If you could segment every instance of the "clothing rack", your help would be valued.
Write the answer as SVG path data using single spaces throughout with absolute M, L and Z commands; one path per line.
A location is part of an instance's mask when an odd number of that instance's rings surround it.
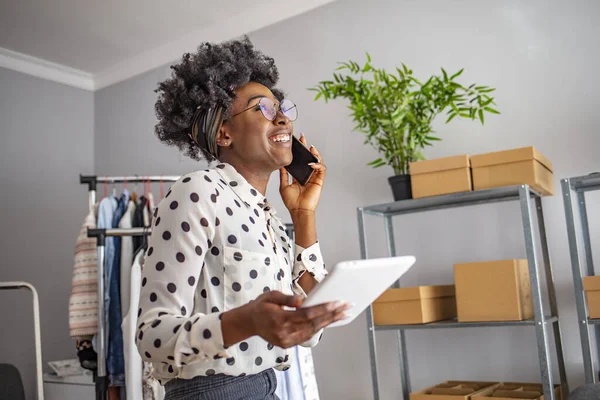
M 110 229 L 88 229 L 88 237 L 94 237 L 97 241 L 98 260 L 97 265 L 98 317 L 97 350 L 96 350 L 98 357 L 96 374 L 95 378 L 96 396 L 96 400 L 107 400 L 108 388 L 108 383 L 106 371 L 106 350 L 104 316 L 104 301 L 105 291 L 104 272 L 106 268 L 105 252 L 106 236 L 142 236 L 151 234 L 151 228 L 143 228 L 130 228 L 122 229 L 118 228 Z M 89 198 L 89 208 L 91 209 L 96 204 L 96 187 L 98 183 L 104 183 L 108 184 L 121 183 L 170 182 L 176 182 L 181 176 L 117 176 L 105 177 L 80 175 L 80 184 L 88 184 Z

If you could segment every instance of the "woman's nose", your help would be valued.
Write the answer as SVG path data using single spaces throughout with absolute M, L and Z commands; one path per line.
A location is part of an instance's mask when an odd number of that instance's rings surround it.
M 291 123 L 290 119 L 281 112 L 281 110 L 278 110 L 274 122 L 277 125 L 286 125 L 290 123 Z

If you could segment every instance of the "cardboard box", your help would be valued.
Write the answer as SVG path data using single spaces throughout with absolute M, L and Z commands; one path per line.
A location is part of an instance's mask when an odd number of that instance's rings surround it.
M 373 315 L 375 325 L 423 324 L 443 320 L 450 319 L 456 317 L 456 302 L 454 285 L 444 285 L 440 286 L 424 286 L 405 288 L 393 288 L 386 291 L 373 302 Z
M 514 260 L 506 260 L 455 264 L 454 269 L 458 322 L 526 320 L 533 318 L 533 307 L 527 260 Z
M 491 188 L 527 184 L 539 192 L 544 195 L 554 195 L 554 185 L 552 167 L 551 162 L 532 146 L 516 149 L 470 156 L 472 171 L 474 190 L 486 189 Z
M 409 164 L 411 179 L 411 188 L 413 198 L 419 198 L 469 191 L 473 191 L 469 157 L 466 154 L 457 156 L 413 162 Z
M 410 400 L 468 400 L 472 398 L 472 396 L 482 391 L 499 385 L 499 383 L 491 382 L 477 382 L 455 381 L 448 381 L 418 392 L 412 393 L 410 395 Z
M 600 276 L 587 276 L 583 278 L 583 284 L 586 297 L 589 318 L 594 319 L 600 318 Z
M 540 400 L 544 400 L 543 392 L 543 388 L 541 384 L 529 383 L 503 383 L 494 387 L 485 389 L 472 396 L 472 400 L 530 400 L 528 399 Z M 558 384 L 554 386 L 555 400 L 562 400 L 562 387 Z

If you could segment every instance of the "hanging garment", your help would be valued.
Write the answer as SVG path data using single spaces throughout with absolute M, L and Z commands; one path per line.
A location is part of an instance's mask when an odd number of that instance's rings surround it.
M 121 276 L 120 272 L 121 258 L 121 237 L 117 236 L 113 240 L 114 250 L 114 256 L 111 264 L 106 266 L 109 268 L 107 285 L 110 297 L 108 310 L 109 324 L 109 335 L 107 361 L 107 369 L 109 373 L 109 386 L 123 386 L 125 383 L 123 346 L 122 319 L 120 295 L 120 282 Z M 112 228 L 117 228 L 122 217 L 126 210 L 129 199 L 129 194 L 126 188 L 123 193 L 117 200 L 117 205 L 113 213 Z
M 77 356 L 82 367 L 94 371 L 97 367 L 97 354 L 92 345 L 93 335 L 97 334 L 98 324 L 97 259 L 97 239 L 87 237 L 87 228 L 96 229 L 96 218 L 99 204 L 95 204 L 86 217 L 76 241 L 72 282 L 72 289 L 69 301 L 69 324 L 70 336 L 76 339 Z
M 132 223 L 132 227 L 137 228 L 141 228 L 150 225 L 145 225 L 144 216 L 144 211 L 148 206 L 148 199 L 144 196 L 140 196 L 139 201 L 136 207 L 133 217 Z M 137 237 L 133 237 L 133 248 L 136 253 L 142 246 L 145 241 L 143 237 L 135 236 Z
M 99 206 L 96 204 L 89 212 L 82 225 L 76 242 L 74 260 L 74 269 L 72 279 L 72 290 L 69 302 L 69 326 L 70 336 L 77 339 L 86 338 L 97 334 L 98 324 L 97 261 L 97 239 L 87 237 L 87 228 L 96 228 L 96 213 Z
M 165 396 L 165 389 L 154 376 L 154 369 L 152 364 L 144 361 L 143 366 L 143 400 L 163 400 Z
M 114 257 L 114 237 L 108 235 L 105 239 L 104 261 L 106 267 L 103 272 L 104 278 L 104 321 L 103 325 L 104 327 L 105 343 L 108 343 L 108 332 L 109 327 L 108 310 L 110 295 L 108 289 L 108 270 L 110 265 L 111 267 Z M 113 196 L 102 198 L 99 206 L 97 224 L 98 229 L 108 229 L 112 228 L 112 222 L 114 211 L 117 206 L 117 199 Z M 97 348 L 96 339 L 94 337 L 94 347 Z
M 126 316 L 129 310 L 130 298 L 130 279 L 131 273 L 130 269 L 134 259 L 133 242 L 133 238 L 130 236 L 123 236 L 121 242 L 121 260 L 120 283 L 121 305 L 121 314 Z M 132 221 L 136 206 L 132 199 L 128 203 L 127 208 L 119 224 L 119 228 L 125 229 L 132 228 Z
M 144 362 L 138 352 L 135 344 L 136 318 L 135 314 L 139 304 L 139 298 L 142 279 L 142 267 L 145 249 L 143 248 L 135 254 L 133 263 L 131 267 L 130 292 L 128 309 L 130 310 L 124 317 L 122 325 L 124 346 L 125 364 L 126 390 L 127 399 L 162 400 L 164 396 L 164 390 L 156 378 L 152 376 L 153 369 L 152 364 Z
M 311 348 L 303 346 L 295 346 L 291 356 L 292 364 L 290 369 L 286 371 L 276 371 L 278 384 L 276 393 L 281 400 L 319 400 L 318 388 L 315 374 Z M 294 252 L 290 249 L 290 258 L 295 259 Z M 293 227 L 290 235 L 293 237 Z
M 282 396 L 286 396 L 291 400 L 319 400 L 318 388 L 317 384 L 312 355 L 312 348 L 303 346 L 295 346 L 294 350 L 293 367 L 281 374 L 281 379 L 285 384 L 286 392 L 282 392 Z M 292 251 L 291 255 L 292 259 L 296 257 Z M 293 226 L 290 235 L 295 238 L 293 234 Z
M 132 265 L 130 268 L 130 293 L 128 309 L 129 311 L 125 316 L 122 323 L 123 339 L 125 363 L 125 372 L 127 399 L 142 399 L 142 360 L 135 345 L 136 315 L 131 316 L 131 312 L 137 312 L 139 301 L 139 296 L 141 284 L 141 261 L 144 251 L 142 250 L 136 254 Z
M 312 353 L 312 349 L 307 347 L 297 346 L 297 353 L 299 368 L 301 375 L 301 379 L 303 386 L 304 400 L 319 400 L 319 395 Z
M 152 193 L 148 193 L 146 198 L 147 202 L 146 206 L 143 210 L 143 214 L 144 226 L 146 227 L 150 227 L 152 223 L 152 216 L 154 212 L 154 207 L 155 207 Z

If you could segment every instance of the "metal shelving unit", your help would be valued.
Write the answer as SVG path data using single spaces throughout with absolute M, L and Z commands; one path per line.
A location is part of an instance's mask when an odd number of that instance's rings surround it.
M 596 341 L 600 345 L 600 320 L 589 319 L 582 277 L 584 273 L 579 253 L 579 245 L 575 221 L 575 208 L 578 212 L 585 255 L 585 276 L 595 276 L 594 270 L 585 195 L 586 192 L 600 190 L 600 174 L 596 173 L 589 175 L 570 178 L 561 180 L 568 237 L 576 303 L 584 365 L 585 383 L 589 384 L 598 382 L 598 377 L 594 370 L 594 363 L 592 359 L 592 353 L 590 339 L 590 325 L 594 325 L 596 333 Z
M 372 307 L 367 308 L 368 340 L 370 355 L 374 400 L 379 400 L 378 371 L 376 349 L 376 331 L 395 330 L 397 334 L 403 399 L 408 400 L 411 389 L 405 337 L 405 330 L 410 329 L 460 328 L 506 326 L 531 326 L 535 328 L 541 378 L 545 400 L 556 400 L 553 391 L 554 383 L 550 350 L 550 330 L 552 330 L 557 355 L 559 374 L 564 396 L 569 392 L 564 364 L 562 343 L 552 270 L 551 268 L 541 199 L 541 195 L 526 185 L 506 187 L 409 200 L 358 208 L 357 212 L 361 253 L 363 259 L 368 258 L 368 252 L 364 219 L 366 214 L 383 217 L 389 255 L 396 256 L 392 218 L 399 215 L 418 212 L 506 201 L 518 200 L 520 205 L 531 287 L 534 312 L 534 320 L 520 321 L 463 323 L 448 321 L 417 325 L 375 326 L 373 320 Z M 550 308 L 549 312 L 545 312 L 540 279 L 540 263 L 538 259 L 537 243 L 535 238 L 534 213 L 537 217 L 537 227 L 545 272 Z M 400 287 L 399 280 L 393 287 Z M 535 205 L 535 210 L 532 206 L 532 200 Z

